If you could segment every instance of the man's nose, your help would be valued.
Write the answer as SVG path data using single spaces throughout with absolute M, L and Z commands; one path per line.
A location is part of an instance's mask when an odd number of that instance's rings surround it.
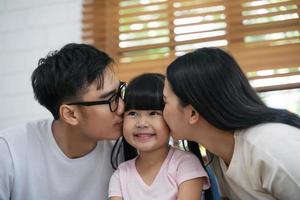
M 124 109 L 125 107 L 124 102 L 122 98 L 119 98 L 117 111 L 115 112 L 119 115 L 122 115 L 124 113 Z

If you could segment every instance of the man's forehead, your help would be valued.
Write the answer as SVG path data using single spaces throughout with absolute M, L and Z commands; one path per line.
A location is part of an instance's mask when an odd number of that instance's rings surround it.
M 103 82 L 103 86 L 102 88 L 98 88 L 99 93 L 103 96 L 105 97 L 111 94 L 115 93 L 118 88 L 120 83 L 117 77 L 114 73 L 105 73 L 104 75 Z
M 92 92 L 96 92 L 100 95 L 113 91 L 114 91 L 118 88 L 119 84 L 119 81 L 117 77 L 113 72 L 107 72 L 109 71 L 105 72 L 101 78 L 100 76 L 93 82 L 88 86 L 87 86 L 83 92 L 83 94 L 86 94 Z
M 106 88 L 110 89 L 108 88 L 113 88 L 118 87 L 119 83 L 119 79 L 118 78 L 114 72 L 110 70 L 108 70 L 108 71 L 104 73 L 104 75 L 103 82 L 104 80 L 103 86 L 103 90 L 105 90 Z

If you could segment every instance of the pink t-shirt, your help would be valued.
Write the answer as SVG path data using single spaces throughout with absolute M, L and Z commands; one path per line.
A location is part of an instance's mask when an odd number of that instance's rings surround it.
M 183 182 L 194 178 L 201 177 L 206 177 L 203 189 L 206 189 L 210 187 L 208 176 L 197 157 L 191 153 L 180 150 L 174 148 L 170 148 L 169 152 L 158 173 L 151 185 L 147 185 L 142 179 L 137 171 L 135 166 L 135 162 L 136 158 L 123 163 L 119 167 L 117 171 L 115 171 L 110 180 L 109 189 L 109 197 L 118 196 L 116 197 L 121 197 L 125 200 L 172 200 L 177 200 L 178 186 Z

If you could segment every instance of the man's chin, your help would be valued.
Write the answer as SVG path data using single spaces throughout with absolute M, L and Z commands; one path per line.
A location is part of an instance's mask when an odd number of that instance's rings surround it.
M 122 136 L 121 131 L 120 129 L 120 131 L 116 131 L 112 133 L 112 131 L 110 134 L 108 138 L 106 139 L 109 140 L 116 140 L 120 138 Z

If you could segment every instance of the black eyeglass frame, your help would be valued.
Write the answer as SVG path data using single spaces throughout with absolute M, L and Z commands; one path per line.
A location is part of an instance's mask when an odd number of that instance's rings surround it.
M 89 106 L 100 105 L 109 104 L 109 107 L 111 112 L 115 112 L 118 109 L 119 99 L 120 98 L 124 99 L 124 94 L 126 86 L 126 82 L 123 82 L 121 81 L 117 92 L 112 95 L 108 100 L 91 101 L 83 102 L 74 102 L 66 104 L 68 105 L 74 105 L 85 106 Z M 116 105 L 114 109 L 113 109 L 111 104 L 113 103 L 114 101 Z

